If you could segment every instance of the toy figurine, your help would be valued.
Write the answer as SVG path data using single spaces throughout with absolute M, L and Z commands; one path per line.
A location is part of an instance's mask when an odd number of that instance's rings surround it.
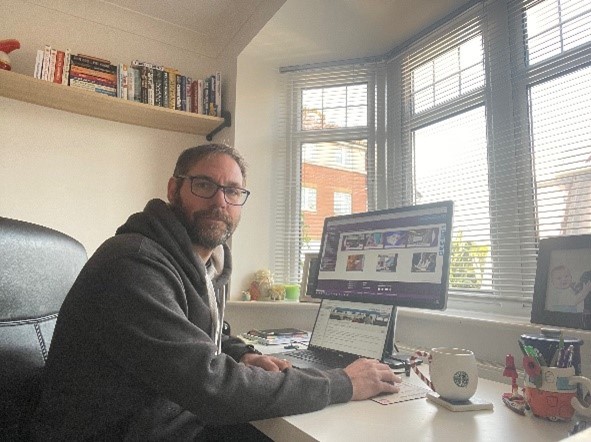
M 20 41 L 13 39 L 6 40 L 0 40 L 0 69 L 5 70 L 11 70 L 11 66 L 10 59 L 8 54 L 14 50 L 20 48 Z
M 502 395 L 502 399 L 506 406 L 518 414 L 525 415 L 526 403 L 524 398 L 520 393 L 519 395 L 517 380 L 518 375 L 513 356 L 509 353 L 506 357 L 506 362 L 503 376 L 511 378 L 511 385 L 512 389 L 511 393 L 505 393 Z

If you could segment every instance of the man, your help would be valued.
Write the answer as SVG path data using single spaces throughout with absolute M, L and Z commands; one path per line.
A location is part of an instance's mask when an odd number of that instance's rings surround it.
M 245 188 L 245 163 L 236 150 L 227 146 L 213 144 L 188 149 L 180 155 L 174 173 L 168 184 L 169 205 L 160 200 L 150 200 L 143 212 L 134 214 L 91 257 L 68 294 L 60 311 L 46 367 L 46 378 L 41 400 L 31 427 L 35 437 L 44 440 L 204 440 L 231 425 L 254 420 L 318 410 L 330 404 L 368 398 L 384 392 L 391 393 L 399 389 L 393 384 L 400 381 L 387 366 L 372 360 L 360 359 L 343 370 L 300 370 L 275 357 L 262 355 L 236 338 L 222 337 L 223 310 L 226 296 L 223 289 L 231 273 L 230 249 L 225 245 L 239 222 L 242 207 L 250 193 Z M 240 432 L 233 435 L 237 441 L 246 433 Z

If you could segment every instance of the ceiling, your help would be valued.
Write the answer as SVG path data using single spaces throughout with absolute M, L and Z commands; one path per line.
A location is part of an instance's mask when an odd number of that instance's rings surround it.
M 385 54 L 469 1 L 466 0 L 208 0 L 105 0 L 105 2 L 193 32 L 205 41 L 201 46 L 205 56 L 217 58 L 240 34 L 240 29 L 256 22 L 259 31 L 242 52 L 244 56 L 252 57 L 277 67 L 315 63 Z M 278 10 L 269 21 L 260 19 L 261 10 L 270 11 Z

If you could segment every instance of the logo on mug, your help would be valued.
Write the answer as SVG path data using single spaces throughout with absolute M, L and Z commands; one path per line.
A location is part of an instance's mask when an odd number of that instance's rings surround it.
M 459 387 L 467 387 L 469 383 L 469 375 L 464 371 L 457 371 L 453 376 L 453 380 L 455 384 Z

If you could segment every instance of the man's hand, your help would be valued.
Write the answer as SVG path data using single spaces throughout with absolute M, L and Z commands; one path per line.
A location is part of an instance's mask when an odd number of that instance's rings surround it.
M 344 369 L 353 384 L 353 395 L 351 400 L 362 400 L 370 398 L 382 393 L 395 393 L 399 391 L 399 387 L 394 384 L 401 382 L 401 378 L 393 373 L 388 365 L 381 363 L 377 360 L 361 358 L 349 365 Z
M 283 359 L 280 359 L 273 356 L 254 354 L 256 353 L 247 353 L 242 356 L 240 361 L 246 365 L 257 366 L 262 368 L 268 371 L 282 371 L 293 366 L 289 362 Z

